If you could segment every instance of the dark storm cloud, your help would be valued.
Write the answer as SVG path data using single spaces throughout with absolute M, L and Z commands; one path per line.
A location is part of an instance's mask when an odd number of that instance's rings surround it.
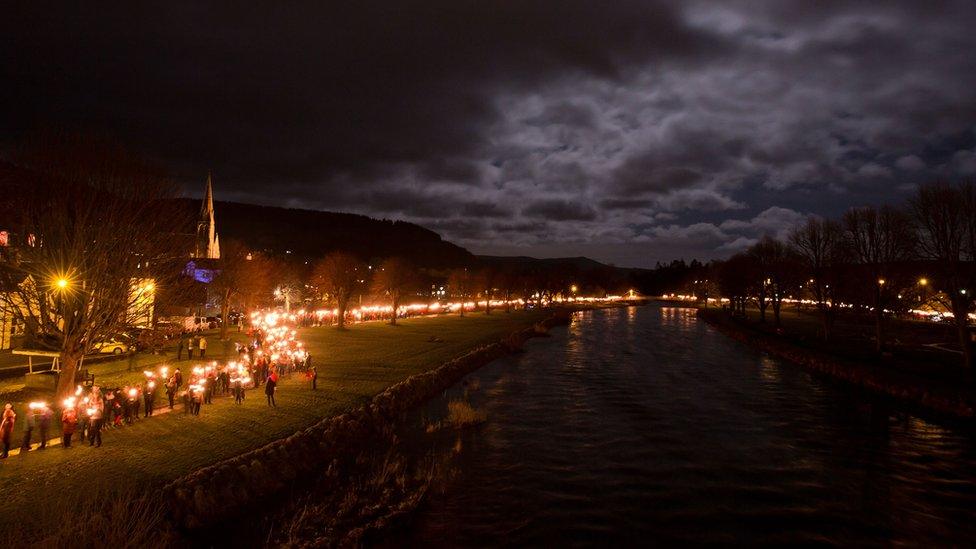
M 749 245 L 764 234 L 779 234 L 809 213 L 835 215 L 850 205 L 901 199 L 926 178 L 976 176 L 976 37 L 976 8 L 969 2 L 812 2 L 778 0 L 581 2 L 413 1 L 348 3 L 210 3 L 122 4 L 110 10 L 32 3 L 8 7 L 0 23 L 0 130 L 5 141 L 51 125 L 109 134 L 168 164 L 194 193 L 210 168 L 221 198 L 414 219 L 477 252 L 591 255 L 620 264 L 651 265 L 658 259 L 722 256 Z
M 557 221 L 591 221 L 597 218 L 597 212 L 593 207 L 585 204 L 575 202 L 556 200 L 541 200 L 532 203 L 522 210 L 522 214 L 528 217 L 540 217 L 546 219 Z

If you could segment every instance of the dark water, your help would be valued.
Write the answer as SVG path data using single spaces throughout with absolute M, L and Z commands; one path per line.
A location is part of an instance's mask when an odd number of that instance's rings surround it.
M 455 453 L 455 475 L 446 475 L 444 492 L 433 495 L 406 532 L 397 535 L 397 545 L 662 545 L 707 543 L 968 545 L 976 542 L 976 438 L 963 428 L 940 426 L 810 375 L 796 366 L 763 355 L 729 339 L 696 319 L 692 310 L 649 306 L 580 313 L 568 328 L 555 329 L 551 338 L 531 341 L 525 353 L 501 360 L 483 369 L 426 409 L 427 420 L 442 414 L 447 401 L 464 397 L 487 414 L 487 422 L 471 431 L 444 433 L 433 451 Z

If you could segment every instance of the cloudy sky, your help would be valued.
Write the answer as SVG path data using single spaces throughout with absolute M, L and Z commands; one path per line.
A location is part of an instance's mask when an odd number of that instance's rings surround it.
M 196 195 L 209 168 L 220 199 L 357 213 L 416 221 L 479 254 L 584 255 L 626 266 L 652 266 L 658 260 L 723 257 L 752 243 L 764 233 L 780 234 L 809 214 L 834 215 L 853 205 L 902 201 L 922 180 L 976 176 L 976 4 L 971 2 L 786 1 L 626 1 L 369 0 L 357 2 L 233 2 L 221 9 L 196 2 L 132 3 L 101 12 L 88 3 L 69 8 L 38 2 L 7 8 L 0 29 L 0 138 L 9 143 L 27 132 L 52 127 L 107 133 L 165 164 Z

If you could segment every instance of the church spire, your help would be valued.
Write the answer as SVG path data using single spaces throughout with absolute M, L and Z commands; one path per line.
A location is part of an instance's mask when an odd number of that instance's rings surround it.
M 212 180 L 212 174 L 208 170 L 205 195 L 202 206 L 201 213 L 201 223 L 205 218 L 212 223 L 213 221 L 213 203 Z
M 197 241 L 194 256 L 199 258 L 220 259 L 219 242 L 219 237 L 216 230 L 213 201 L 212 178 L 212 174 L 208 172 L 205 194 L 200 213 L 197 229 Z

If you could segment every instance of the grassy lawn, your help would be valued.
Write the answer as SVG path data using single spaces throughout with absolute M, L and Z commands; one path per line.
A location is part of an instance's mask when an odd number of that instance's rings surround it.
M 319 374 L 319 390 L 312 392 L 299 373 L 280 382 L 275 410 L 267 407 L 262 388 L 248 392 L 244 405 L 236 406 L 231 398 L 220 398 L 203 408 L 199 417 L 184 415 L 179 404 L 174 412 L 139 421 L 131 426 L 103 431 L 104 445 L 98 449 L 79 444 L 69 449 L 55 447 L 0 460 L 0 486 L 5 512 L 0 513 L 0 529 L 31 514 L 32 521 L 45 521 L 45 509 L 56 500 L 98 490 L 121 491 L 150 489 L 207 465 L 263 445 L 301 429 L 321 419 L 352 408 L 404 378 L 436 366 L 478 345 L 490 342 L 544 318 L 545 311 L 523 311 L 507 314 L 499 310 L 490 315 L 478 314 L 410 319 L 395 327 L 379 323 L 358 324 L 343 332 L 332 328 L 310 328 L 299 331 Z M 125 361 L 104 373 L 106 379 L 124 380 L 128 375 Z M 20 442 L 23 426 L 19 417 L 13 440 Z M 210 351 L 219 351 L 222 343 L 212 339 Z M 165 394 L 157 396 L 157 405 L 165 406 Z M 439 342 L 429 341 L 435 335 Z

